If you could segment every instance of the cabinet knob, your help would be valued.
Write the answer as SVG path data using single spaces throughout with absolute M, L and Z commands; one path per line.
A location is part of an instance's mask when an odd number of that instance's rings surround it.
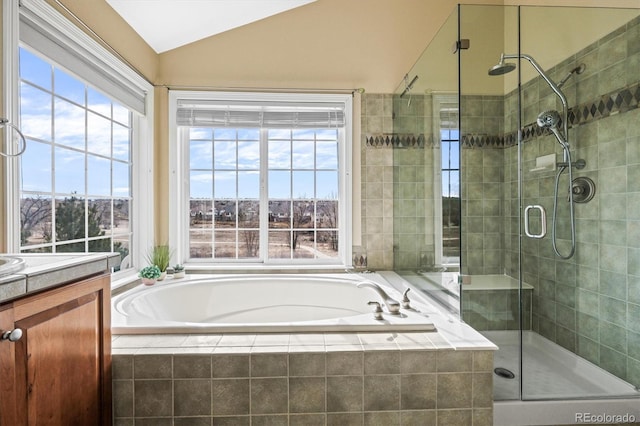
M 10 331 L 6 331 L 1 334 L 0 340 L 8 340 L 12 342 L 15 342 L 21 339 L 23 332 L 20 328 L 16 328 L 16 329 Z

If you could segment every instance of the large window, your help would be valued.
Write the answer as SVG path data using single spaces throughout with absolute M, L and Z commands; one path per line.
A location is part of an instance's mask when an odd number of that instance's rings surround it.
M 276 263 L 345 264 L 348 240 L 345 222 L 348 199 L 347 185 L 348 120 L 345 113 L 350 107 L 350 99 L 342 95 L 337 103 L 334 96 L 329 101 L 317 96 L 311 99 L 289 95 L 285 100 L 264 94 L 250 100 L 247 95 L 225 97 L 218 94 L 202 94 L 199 100 L 185 100 L 179 92 L 176 96 L 177 120 L 175 153 L 183 152 L 185 158 L 181 167 L 186 184 L 178 203 L 186 208 L 184 258 L 194 262 L 250 262 L 264 264 Z
M 27 141 L 26 150 L 18 159 L 7 163 L 7 245 L 10 250 L 27 253 L 94 252 L 120 252 L 122 261 L 121 270 L 130 270 L 139 266 L 152 236 L 153 222 L 151 215 L 153 191 L 148 190 L 152 173 L 151 154 L 152 144 L 143 142 L 152 139 L 152 86 L 132 69 L 123 63 L 45 2 L 37 0 L 23 0 L 19 2 L 5 2 L 3 11 L 4 63 L 7 100 L 4 113 L 19 125 Z
M 131 197 L 131 155 L 132 113 L 126 108 L 25 48 L 20 48 L 20 124 L 28 142 L 28 148 L 21 157 L 22 178 L 20 196 L 21 241 L 19 249 L 23 252 L 120 252 L 123 258 L 129 254 L 131 243 L 130 213 Z

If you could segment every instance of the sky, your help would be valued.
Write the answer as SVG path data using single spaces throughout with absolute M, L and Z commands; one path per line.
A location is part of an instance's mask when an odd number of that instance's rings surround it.
M 22 157 L 22 190 L 66 195 L 76 193 L 80 195 L 125 197 L 130 195 L 130 175 L 129 171 L 130 151 L 130 111 L 61 70 L 52 66 L 27 50 L 20 49 L 21 100 L 20 109 L 20 126 L 27 139 L 27 148 Z M 88 171 L 86 182 L 84 177 L 85 163 Z
M 337 133 L 336 129 L 318 130 L 295 130 L 274 129 L 267 131 L 267 165 L 268 197 L 272 199 L 309 198 L 335 198 L 338 193 L 338 150 Z M 216 198 L 231 198 L 258 199 L 260 186 L 260 129 L 200 128 L 192 128 L 190 132 L 190 144 L 191 198 L 208 198 L 215 194 Z

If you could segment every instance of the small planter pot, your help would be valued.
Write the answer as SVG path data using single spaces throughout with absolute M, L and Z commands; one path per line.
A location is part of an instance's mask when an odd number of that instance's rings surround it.
M 155 284 L 156 280 L 157 279 L 149 278 L 141 278 L 143 284 L 147 286 L 151 286 Z
M 174 280 L 175 279 L 184 278 L 185 276 L 185 271 L 183 270 L 181 271 L 175 271 L 173 275 Z
M 167 273 L 166 271 L 162 271 L 160 277 L 156 280 L 159 281 L 163 281 L 166 277 Z

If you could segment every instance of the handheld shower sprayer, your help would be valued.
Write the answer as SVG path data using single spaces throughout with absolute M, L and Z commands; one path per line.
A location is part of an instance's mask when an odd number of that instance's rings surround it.
M 552 245 L 556 254 L 563 259 L 567 259 L 573 256 L 575 249 L 575 219 L 573 205 L 573 194 L 571 185 L 573 181 L 571 155 L 568 141 L 566 137 L 562 135 L 558 128 L 562 120 L 560 114 L 554 110 L 548 110 L 539 114 L 536 121 L 538 126 L 543 129 L 549 129 L 554 135 L 562 147 L 563 151 L 564 162 L 556 175 L 555 183 L 553 213 L 552 236 Z M 569 197 L 571 225 L 571 247 L 570 251 L 567 255 L 561 254 L 557 246 L 557 219 L 558 203 L 559 185 L 560 177 L 565 169 L 567 170 L 569 179 Z
M 569 149 L 568 141 L 566 139 L 560 132 L 558 129 L 558 125 L 560 124 L 561 120 L 560 114 L 554 110 L 550 110 L 548 111 L 544 111 L 538 115 L 537 120 L 537 124 L 540 128 L 545 129 L 549 129 L 554 135 L 558 141 L 564 149 Z

